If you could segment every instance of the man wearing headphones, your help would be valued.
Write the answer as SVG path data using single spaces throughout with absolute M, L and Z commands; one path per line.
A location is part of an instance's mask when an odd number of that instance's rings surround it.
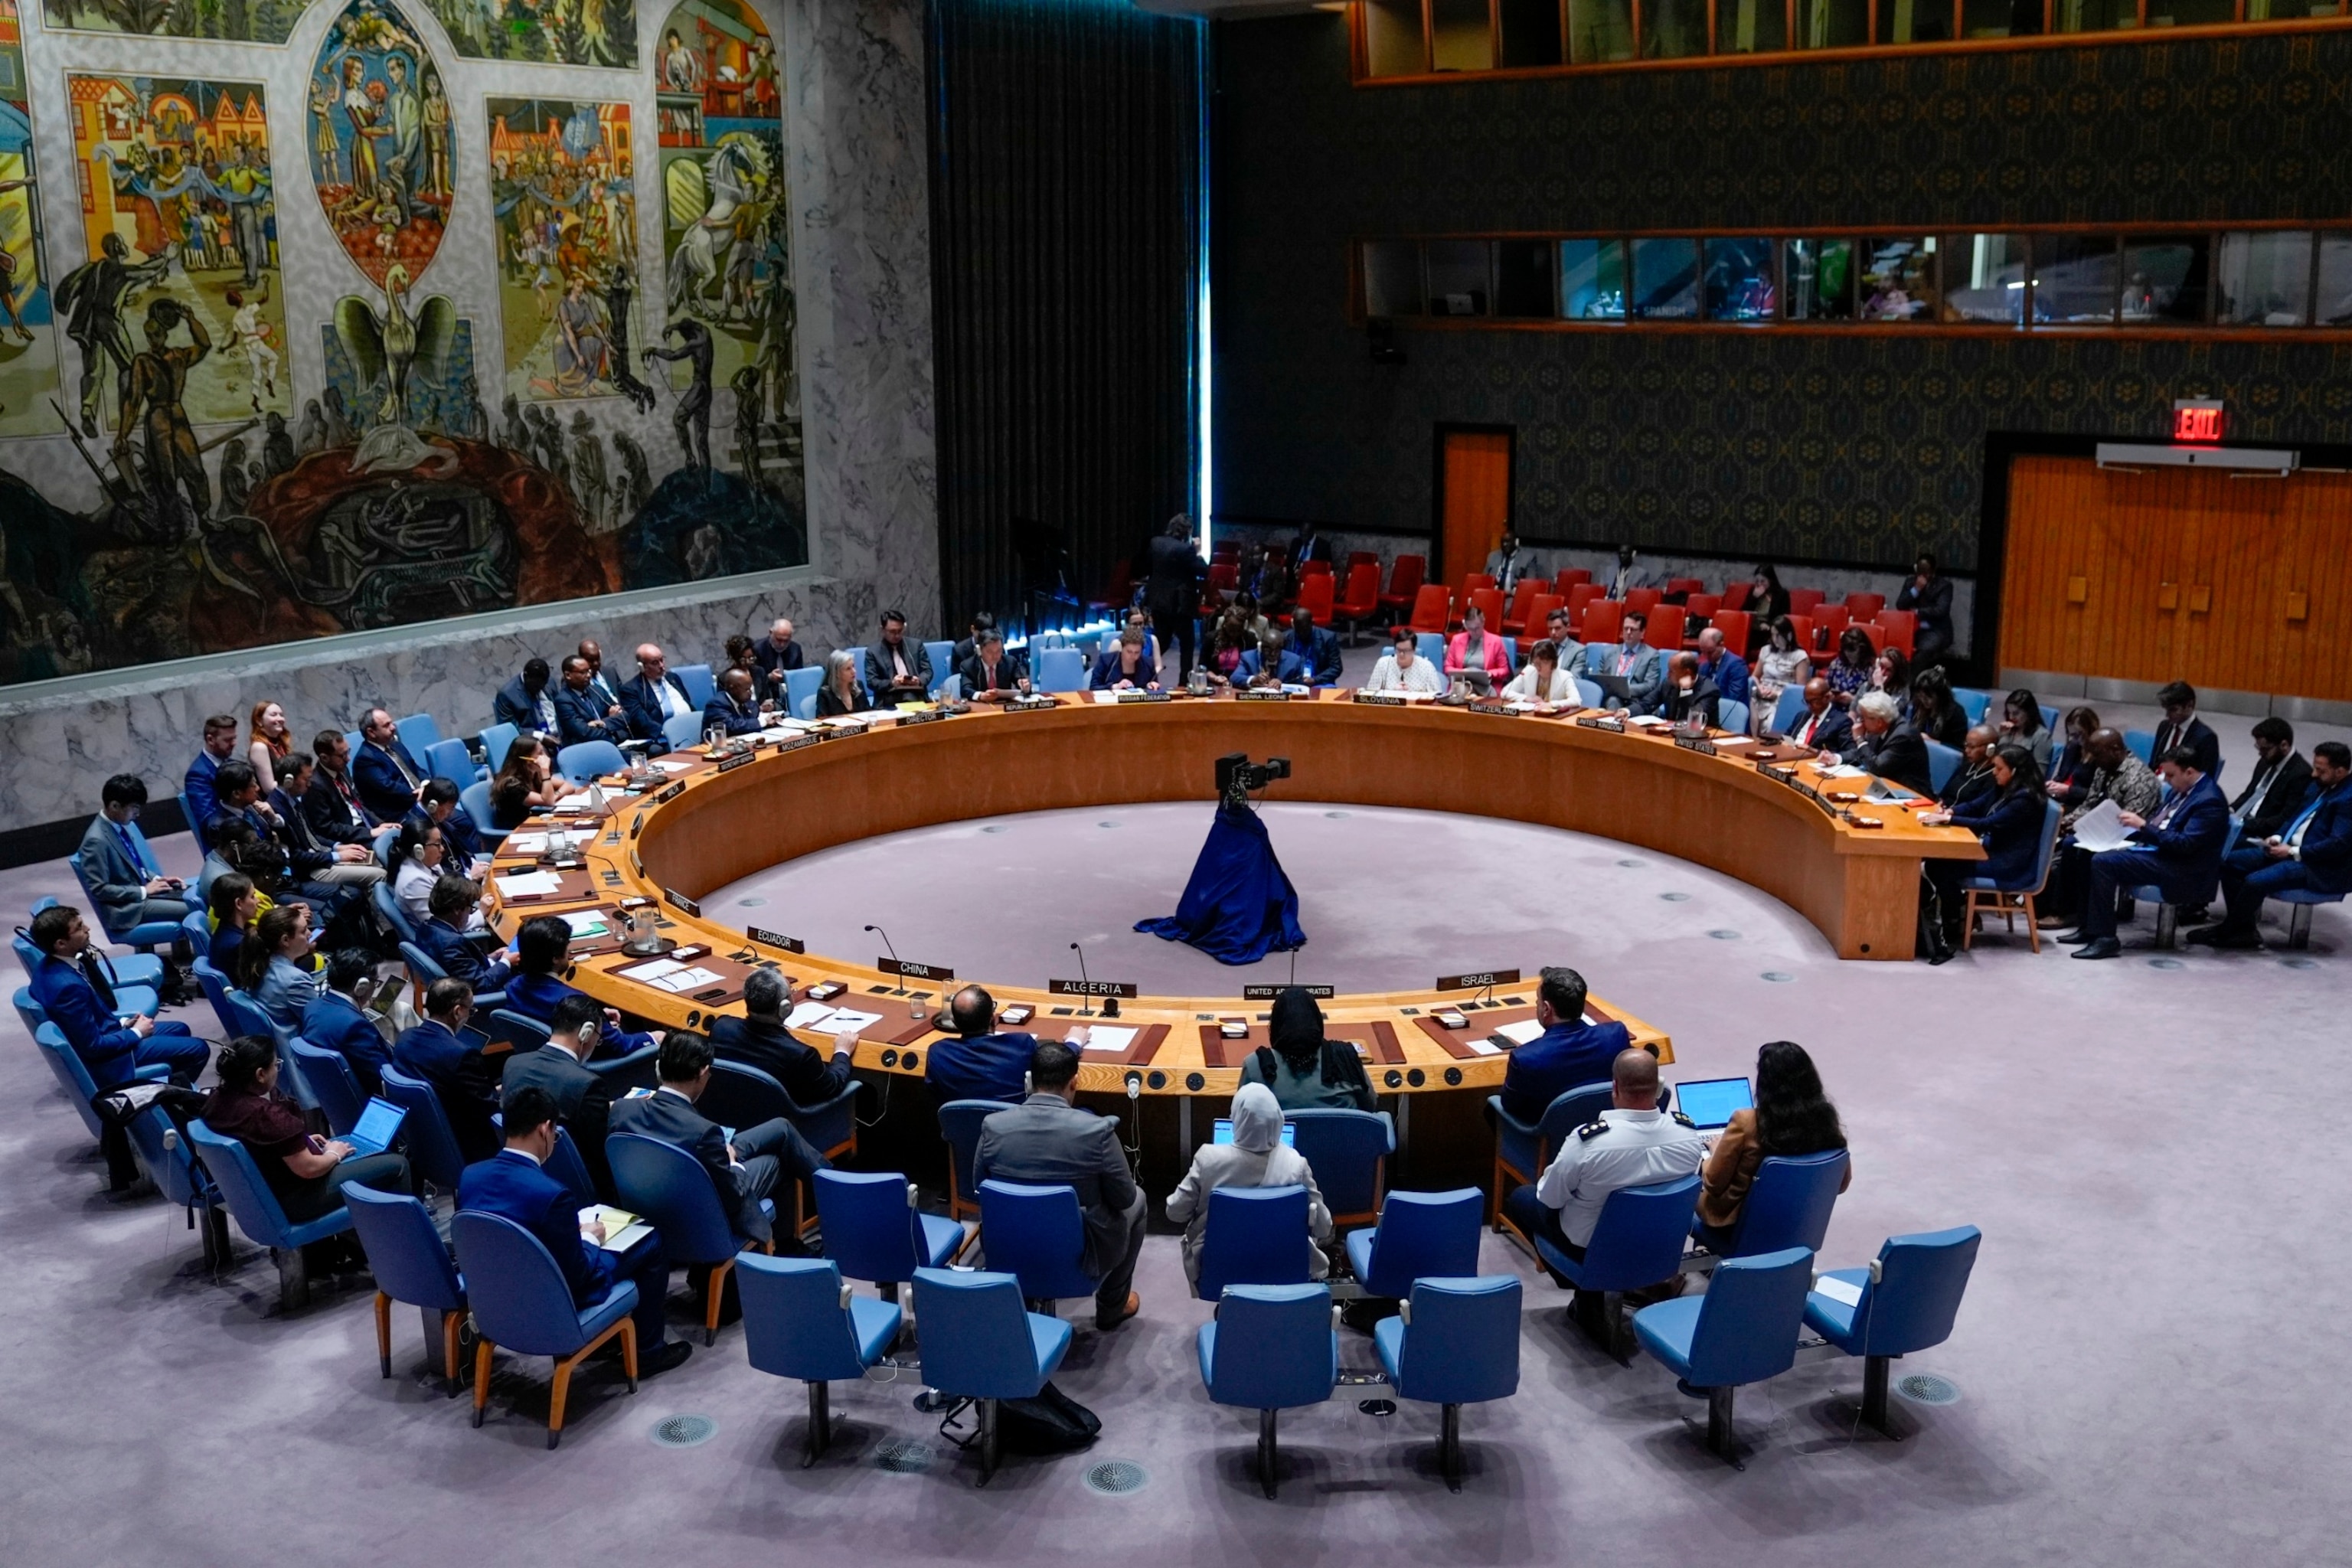
M 502 1078 L 502 1093 L 509 1102 L 521 1088 L 534 1087 L 546 1091 L 585 1163 L 597 1192 L 581 1195 L 583 1203 L 591 1196 L 610 1201 L 612 1188 L 604 1150 L 614 1092 L 608 1079 L 583 1066 L 596 1048 L 604 1021 L 603 1006 L 576 992 L 555 1004 L 547 1043 L 537 1049 L 516 1054 L 508 1063 Z

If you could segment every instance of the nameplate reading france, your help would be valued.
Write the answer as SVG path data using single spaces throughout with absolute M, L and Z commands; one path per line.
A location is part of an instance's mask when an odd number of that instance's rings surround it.
M 667 888 L 663 888 L 662 894 L 664 900 L 681 911 L 690 916 L 698 916 L 700 912 L 698 902 Z
M 755 927 L 748 927 L 746 934 L 750 940 L 761 945 L 797 954 L 804 954 L 806 950 L 803 941 Z
M 877 958 L 876 966 L 881 973 L 898 975 L 901 978 L 941 982 L 957 978 L 951 968 L 886 957 Z
M 1521 972 L 1517 967 L 1442 976 L 1437 978 L 1434 988 L 1440 990 L 1481 989 L 1515 984 L 1521 980 Z
M 1048 989 L 1051 994 L 1080 996 L 1108 996 L 1132 999 L 1139 995 L 1136 984 L 1105 981 L 1049 979 Z
M 1266 984 L 1244 985 L 1242 995 L 1244 1001 L 1269 1001 L 1275 999 L 1283 991 L 1293 987 Z M 1330 984 L 1306 984 L 1294 987 L 1317 999 L 1332 999 L 1335 994 L 1335 987 Z

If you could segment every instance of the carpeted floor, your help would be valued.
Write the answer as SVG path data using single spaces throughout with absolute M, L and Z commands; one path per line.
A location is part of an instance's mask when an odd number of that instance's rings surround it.
M 2347 1100 L 2345 911 L 2322 910 L 2310 955 L 2189 953 L 2094 965 L 2000 943 L 1944 967 L 1838 963 L 1794 912 L 1737 884 L 1651 853 L 1475 819 L 1321 818 L 1276 823 L 1330 979 L 1567 956 L 1606 994 L 1674 1032 L 1685 1077 L 1746 1072 L 1760 1040 L 1793 1037 L 1811 1047 L 1846 1121 L 1857 1173 L 1832 1222 L 1824 1264 L 1861 1264 L 1888 1234 L 1975 1222 L 1986 1242 L 1953 1339 L 1896 1369 L 1949 1379 L 1960 1402 L 1933 1409 L 1896 1402 L 1907 1441 L 1851 1436 L 1829 1400 L 1859 1386 L 1858 1364 L 1808 1365 L 1742 1396 L 1743 1473 L 1704 1454 L 1689 1426 L 1702 1412 L 1654 1362 L 1617 1366 L 1563 1324 L 1563 1297 L 1490 1237 L 1485 1265 L 1528 1279 L 1519 1394 L 1464 1415 L 1473 1475 L 1454 1497 L 1433 1473 L 1433 1407 L 1363 1415 L 1350 1397 L 1284 1417 L 1283 1495 L 1267 1502 L 1249 1477 L 1255 1418 L 1206 1403 L 1192 1339 L 1208 1309 L 1187 1298 L 1172 1235 L 1147 1245 L 1142 1318 L 1105 1337 L 1086 1316 L 1059 1385 L 1104 1418 L 1093 1454 L 1012 1463 L 986 1490 L 899 1384 L 835 1384 L 838 1446 L 816 1469 L 799 1469 L 803 1390 L 748 1369 L 740 1328 L 630 1398 L 607 1373 L 583 1380 L 561 1451 L 542 1449 L 544 1362 L 520 1363 L 500 1378 L 484 1431 L 425 1383 L 416 1314 L 395 1312 L 396 1378 L 379 1379 L 364 1283 L 280 1319 L 268 1259 L 240 1242 L 242 1267 L 215 1282 L 176 1212 L 101 1197 L 88 1138 L 10 1016 L 0 1022 L 0 1249 L 24 1334 L 0 1426 L 0 1559 L 14 1563 L 276 1562 L 360 1552 L 397 1562 L 564 1562 L 673 1551 L 704 1560 L 1211 1563 L 1636 1562 L 2166 1564 L 2342 1561 L 2341 1521 L 2352 1499 L 2333 1393 L 2352 1364 L 2334 1315 L 2352 1279 L 2317 1221 L 2352 1195 L 2329 1152 Z M 1181 882 L 1060 878 L 1050 920 L 986 896 L 948 910 L 932 834 L 835 853 L 888 895 L 901 952 L 972 927 L 1018 968 L 1057 969 L 1064 930 L 1104 932 L 1094 973 L 1172 961 L 1163 944 L 1112 937 Z M 1119 843 L 1169 839 L 1163 859 L 1188 863 L 1200 826 L 1172 807 L 1170 826 L 1131 821 Z M 0 874 L 0 908 L 72 889 L 58 866 Z M 655 1422 L 681 1413 L 712 1419 L 710 1441 L 676 1451 L 652 1442 Z M 1115 1458 L 1142 1467 L 1140 1491 L 1105 1497 L 1087 1486 L 1089 1466 Z M 1418 843 L 1426 851 L 1402 886 L 1388 855 Z M 2238 778 L 2250 762 L 2242 723 L 2223 729 Z M 1343 1335 L 1344 1365 L 1370 1366 L 1369 1341 Z M 811 906 L 805 920 L 867 921 L 873 914 Z

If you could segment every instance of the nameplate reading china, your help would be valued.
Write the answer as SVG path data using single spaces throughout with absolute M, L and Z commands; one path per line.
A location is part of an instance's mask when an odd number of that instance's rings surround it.
M 698 916 L 700 912 L 698 902 L 667 888 L 663 888 L 662 894 L 664 900 L 675 908 L 690 916 Z
M 1275 999 L 1283 991 L 1293 987 L 1267 984 L 1244 985 L 1243 995 L 1244 1001 L 1269 1001 Z M 1319 999 L 1331 999 L 1335 994 L 1335 987 L 1330 984 L 1303 984 L 1295 987 L 1312 997 Z
M 757 760 L 757 752 L 745 752 L 740 754 L 729 757 L 718 763 L 714 771 L 719 773 L 723 773 L 741 767 Z
M 1580 717 L 1575 721 L 1578 726 L 1623 734 L 1625 726 L 1622 719 L 1612 717 L 1601 718 L 1589 717 Z
M 1408 706 L 1406 699 L 1400 694 L 1359 690 L 1353 693 L 1351 700 L 1360 704 L 1401 707 Z
M 1436 980 L 1435 990 L 1476 989 L 1516 984 L 1521 980 L 1521 971 L 1516 968 L 1440 976 Z
M 1286 702 L 1289 700 L 1288 695 L 1278 689 L 1243 689 L 1234 693 L 1237 700 L 1257 701 Z
M 755 927 L 747 927 L 746 934 L 750 940 L 761 945 L 797 954 L 805 954 L 805 943 L 798 939 Z
M 1110 996 L 1131 999 L 1139 995 L 1136 984 L 1105 981 L 1049 979 L 1048 989 L 1051 994 L 1083 996 Z
M 942 982 L 956 979 L 954 971 L 950 968 L 883 957 L 876 959 L 876 966 L 881 973 L 899 975 L 903 978 Z

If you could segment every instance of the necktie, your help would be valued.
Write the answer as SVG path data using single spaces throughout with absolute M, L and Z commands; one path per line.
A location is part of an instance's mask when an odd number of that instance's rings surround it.
M 419 782 L 409 762 L 404 754 L 404 748 L 396 739 L 391 746 L 383 749 L 402 775 L 404 781 L 412 789 L 417 786 Z
M 2283 837 L 2283 841 L 2292 847 L 2299 847 L 2302 837 L 2320 807 L 2329 796 L 2322 795 L 2305 809 L 2290 826 Z

